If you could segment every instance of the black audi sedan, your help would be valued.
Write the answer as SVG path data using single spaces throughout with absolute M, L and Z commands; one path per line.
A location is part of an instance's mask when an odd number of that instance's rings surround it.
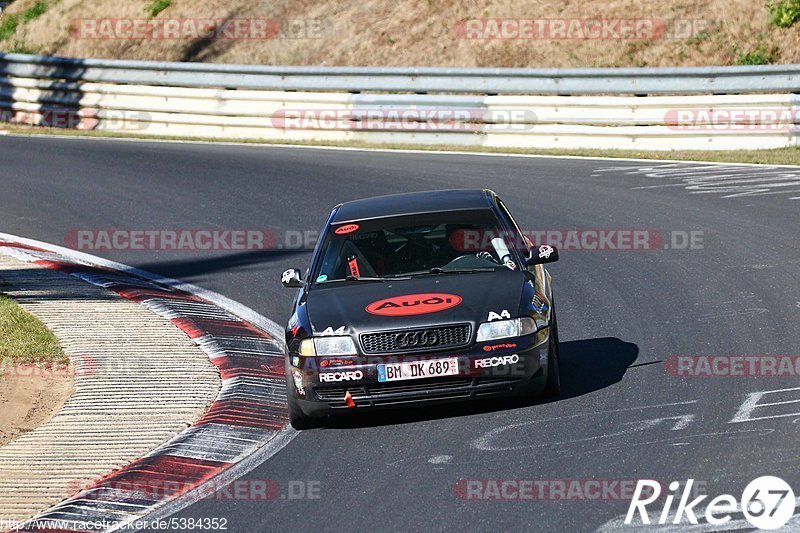
M 285 287 L 299 289 L 286 332 L 286 373 L 290 422 L 297 430 L 315 427 L 328 415 L 368 409 L 470 399 L 493 395 L 557 396 L 560 390 L 558 332 L 550 273 L 542 265 L 558 260 L 558 250 L 547 244 L 534 246 L 525 236 L 501 199 L 491 190 L 446 190 L 390 195 L 347 202 L 333 207 L 304 276 L 299 269 L 287 269 L 280 280 Z

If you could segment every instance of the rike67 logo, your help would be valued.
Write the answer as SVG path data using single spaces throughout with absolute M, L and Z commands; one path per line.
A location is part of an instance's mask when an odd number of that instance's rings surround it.
M 688 479 L 680 494 L 681 483 L 674 481 L 668 485 L 669 492 L 665 495 L 663 507 L 656 518 L 650 516 L 647 506 L 659 500 L 662 496 L 661 484 L 657 481 L 646 479 L 639 480 L 625 519 L 625 525 L 631 525 L 638 511 L 640 524 L 698 524 L 698 515 L 712 526 L 738 526 L 743 525 L 731 521 L 734 515 L 742 515 L 750 525 L 759 529 L 777 529 L 784 526 L 794 516 L 795 504 L 794 490 L 783 479 L 773 476 L 762 476 L 751 481 L 742 493 L 742 497 L 738 501 L 732 494 L 722 494 L 712 499 L 704 506 L 700 506 L 708 496 L 704 495 L 689 500 L 692 496 L 693 479 Z M 677 505 L 673 512 L 673 505 L 677 499 Z
M 677 481 L 671 482 L 668 487 L 669 491 L 663 501 L 663 507 L 653 520 L 647 507 L 657 501 L 663 495 L 660 483 L 654 480 L 639 480 L 626 516 L 624 521 L 625 525 L 631 525 L 638 511 L 640 524 L 679 524 L 686 523 L 697 525 L 699 516 L 712 526 L 737 526 L 736 529 L 748 527 L 743 523 L 731 522 L 734 515 L 742 515 L 751 526 L 763 530 L 771 530 L 780 528 L 787 524 L 794 514 L 796 503 L 793 490 L 783 479 L 772 476 L 762 476 L 750 482 L 745 488 L 739 501 L 731 494 L 722 494 L 711 499 L 705 506 L 700 505 L 709 497 L 703 494 L 691 500 L 694 480 L 690 478 L 683 487 L 681 494 L 677 494 L 682 485 Z M 673 512 L 674 500 L 679 501 Z

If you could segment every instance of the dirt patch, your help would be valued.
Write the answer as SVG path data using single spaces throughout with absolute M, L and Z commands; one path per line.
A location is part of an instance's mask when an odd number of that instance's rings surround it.
M 73 392 L 72 367 L 61 365 L 54 367 L 46 367 L 29 364 L 18 364 L 4 369 L 4 374 L 0 374 L 0 446 L 29 431 L 47 422 L 61 407 Z
M 35 7 L 37 0 L 15 0 L 6 10 L 21 20 L 14 32 L 0 43 L 0 49 L 69 56 L 276 65 L 316 65 L 512 67 L 578 67 L 730 65 L 744 60 L 779 63 L 800 62 L 800 22 L 783 29 L 772 23 L 766 1 L 736 0 L 603 0 L 592 2 L 573 0 L 478 0 L 470 2 L 432 2 L 428 0 L 364 0 L 357 2 L 294 0 L 257 1 L 247 0 L 172 0 L 154 21 L 179 24 L 181 37 L 150 36 L 146 38 L 128 38 L 124 31 L 111 30 L 101 25 L 111 19 L 148 20 L 147 2 L 122 0 L 63 0 L 48 3 L 48 11 L 24 23 L 25 14 Z M 213 38 L 192 37 L 197 20 L 214 19 L 218 28 L 233 20 L 271 20 L 268 37 L 260 37 L 249 28 L 222 33 Z
M 36 317 L 29 313 L 10 298 L 0 292 L 0 446 L 50 420 L 72 393 L 74 373 L 69 360 L 65 355 L 56 336 Z M 11 287 L 0 279 L 0 289 Z

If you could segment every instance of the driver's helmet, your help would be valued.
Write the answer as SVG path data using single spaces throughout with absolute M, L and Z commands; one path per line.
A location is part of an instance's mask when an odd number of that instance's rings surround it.
M 470 249 L 475 247 L 470 245 L 469 235 L 466 233 L 472 230 L 462 224 L 447 224 L 445 228 L 446 237 L 446 241 L 453 251 L 460 255 L 468 253 L 473 253 L 479 251 Z
M 487 235 L 487 231 L 484 227 L 476 225 L 454 224 L 448 224 L 446 227 L 446 233 L 447 241 L 452 249 L 459 255 L 470 254 L 477 254 L 483 251 L 494 252 L 490 245 L 487 249 L 486 244 L 490 242 L 492 235 Z

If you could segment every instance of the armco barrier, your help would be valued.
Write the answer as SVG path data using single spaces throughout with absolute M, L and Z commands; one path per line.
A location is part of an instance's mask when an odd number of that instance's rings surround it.
M 800 65 L 656 69 L 481 69 L 272 67 L 55 58 L 0 53 L 0 116 L 4 121 L 139 134 L 236 140 L 257 139 L 276 141 L 358 141 L 372 143 L 449 145 L 524 148 L 718 149 L 769 148 L 797 145 L 798 96 L 791 92 L 800 89 Z
M 260 66 L 80 59 L 9 54 L 1 54 L 0 59 L 0 74 L 39 78 L 56 78 L 101 82 L 190 87 L 233 87 L 246 89 L 370 91 L 395 92 L 432 92 L 498 94 L 588 94 L 611 93 L 652 94 L 659 93 L 734 93 L 767 91 L 792 92 L 800 88 L 800 65 L 778 65 L 751 67 L 627 68 L 574 69 L 432 68 L 307 67 Z

